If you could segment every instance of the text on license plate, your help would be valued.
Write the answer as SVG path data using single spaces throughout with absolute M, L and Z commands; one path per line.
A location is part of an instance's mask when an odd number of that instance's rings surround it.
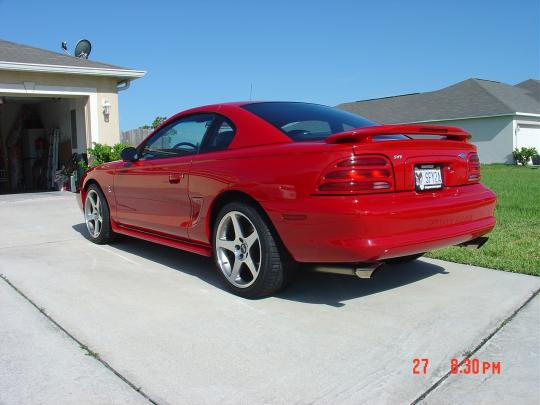
M 415 167 L 415 184 L 416 190 L 422 190 L 437 189 L 442 188 L 442 179 L 440 167 L 431 168 L 427 168 Z

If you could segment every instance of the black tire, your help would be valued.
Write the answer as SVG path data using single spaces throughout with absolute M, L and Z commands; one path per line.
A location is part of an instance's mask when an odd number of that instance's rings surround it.
M 289 279 L 288 274 L 288 255 L 282 247 L 280 242 L 257 209 L 251 205 L 241 202 L 233 202 L 224 206 L 220 211 L 214 224 L 212 238 L 213 254 L 217 270 L 228 290 L 239 296 L 246 298 L 259 298 L 272 295 L 283 288 Z M 246 286 L 235 285 L 222 269 L 223 263 L 233 268 L 232 262 L 236 263 L 238 259 L 237 253 L 241 256 L 240 248 L 235 254 L 218 246 L 222 239 L 218 240 L 218 232 L 224 232 L 225 222 L 232 216 L 237 216 L 245 223 L 244 227 L 251 228 L 246 233 L 252 234 L 254 228 L 258 235 L 259 250 L 256 245 L 247 248 L 246 261 L 249 254 L 255 263 L 255 257 L 259 251 L 258 263 L 259 269 L 256 276 L 251 279 L 247 278 L 246 283 L 253 283 Z M 245 274 L 251 277 L 251 273 L 245 264 L 241 264 L 241 271 L 237 274 Z M 223 254 L 228 258 L 220 262 L 220 255 L 223 260 Z M 241 275 L 239 281 L 244 282 Z M 251 249 L 255 249 L 255 255 Z
M 401 264 L 410 262 L 415 260 L 423 256 L 426 253 L 419 253 L 417 254 L 399 257 L 394 258 L 385 260 L 386 263 L 391 264 Z
M 84 210 L 85 217 L 85 221 L 90 240 L 97 244 L 107 244 L 111 242 L 115 239 L 116 235 L 112 230 L 110 219 L 110 210 L 105 196 L 99 186 L 95 184 L 91 184 L 86 190 L 85 211 Z M 91 223 L 95 226 L 96 220 L 88 220 L 87 215 L 87 205 L 90 204 L 88 200 L 89 196 L 96 196 L 99 198 L 100 212 L 102 220 L 99 232 L 93 233 Z

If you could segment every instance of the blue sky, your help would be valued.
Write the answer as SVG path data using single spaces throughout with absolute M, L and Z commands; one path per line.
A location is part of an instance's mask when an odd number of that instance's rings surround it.
M 251 83 L 254 99 L 307 101 L 333 105 L 343 102 L 437 89 L 471 77 L 475 77 L 511 83 L 540 76 L 540 13 L 538 0 L 360 1 L 327 0 L 215 1 L 43 1 L 0 0 L 0 38 L 53 50 L 60 50 L 60 41 L 66 39 L 72 48 L 79 38 L 89 38 L 94 46 L 90 59 L 147 71 L 147 76 L 135 81 L 129 90 L 120 94 L 120 122 L 123 130 L 150 123 L 157 114 L 167 116 L 190 107 L 217 102 L 249 99 Z

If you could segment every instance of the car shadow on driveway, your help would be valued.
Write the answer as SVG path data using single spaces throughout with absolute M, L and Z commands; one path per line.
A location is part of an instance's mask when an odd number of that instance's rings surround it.
M 398 265 L 385 265 L 376 271 L 370 280 L 360 279 L 353 276 L 318 273 L 299 269 L 295 273 L 291 283 L 286 290 L 276 294 L 277 298 L 311 304 L 322 304 L 337 307 L 345 306 L 344 301 L 380 293 L 422 280 L 435 275 L 448 273 L 443 267 L 419 260 Z M 110 246 L 115 249 L 132 254 L 178 271 L 197 277 L 203 281 L 219 289 L 226 290 L 216 269 L 212 259 L 195 254 L 138 239 L 122 236 Z M 89 240 L 85 223 L 73 225 L 73 229 Z

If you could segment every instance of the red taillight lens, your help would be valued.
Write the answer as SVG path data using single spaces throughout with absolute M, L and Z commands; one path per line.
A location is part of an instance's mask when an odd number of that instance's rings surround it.
M 480 171 L 480 161 L 478 156 L 477 153 L 472 153 L 469 155 L 468 162 L 468 181 L 473 182 L 479 182 L 481 176 Z
M 385 169 L 350 169 L 352 170 L 334 171 L 329 173 L 324 177 L 327 179 L 344 179 L 361 180 L 377 178 L 386 178 L 390 177 L 390 171 Z
M 324 173 L 317 188 L 318 192 L 328 193 L 345 194 L 377 192 L 391 191 L 393 188 L 393 174 L 392 167 L 389 160 L 386 157 L 366 155 L 367 156 L 354 156 L 348 159 L 337 162 L 328 168 Z
M 382 157 L 374 156 L 354 156 L 349 159 L 340 162 L 336 165 L 340 167 L 363 166 L 361 167 L 370 166 L 386 166 L 388 162 L 386 158 Z

